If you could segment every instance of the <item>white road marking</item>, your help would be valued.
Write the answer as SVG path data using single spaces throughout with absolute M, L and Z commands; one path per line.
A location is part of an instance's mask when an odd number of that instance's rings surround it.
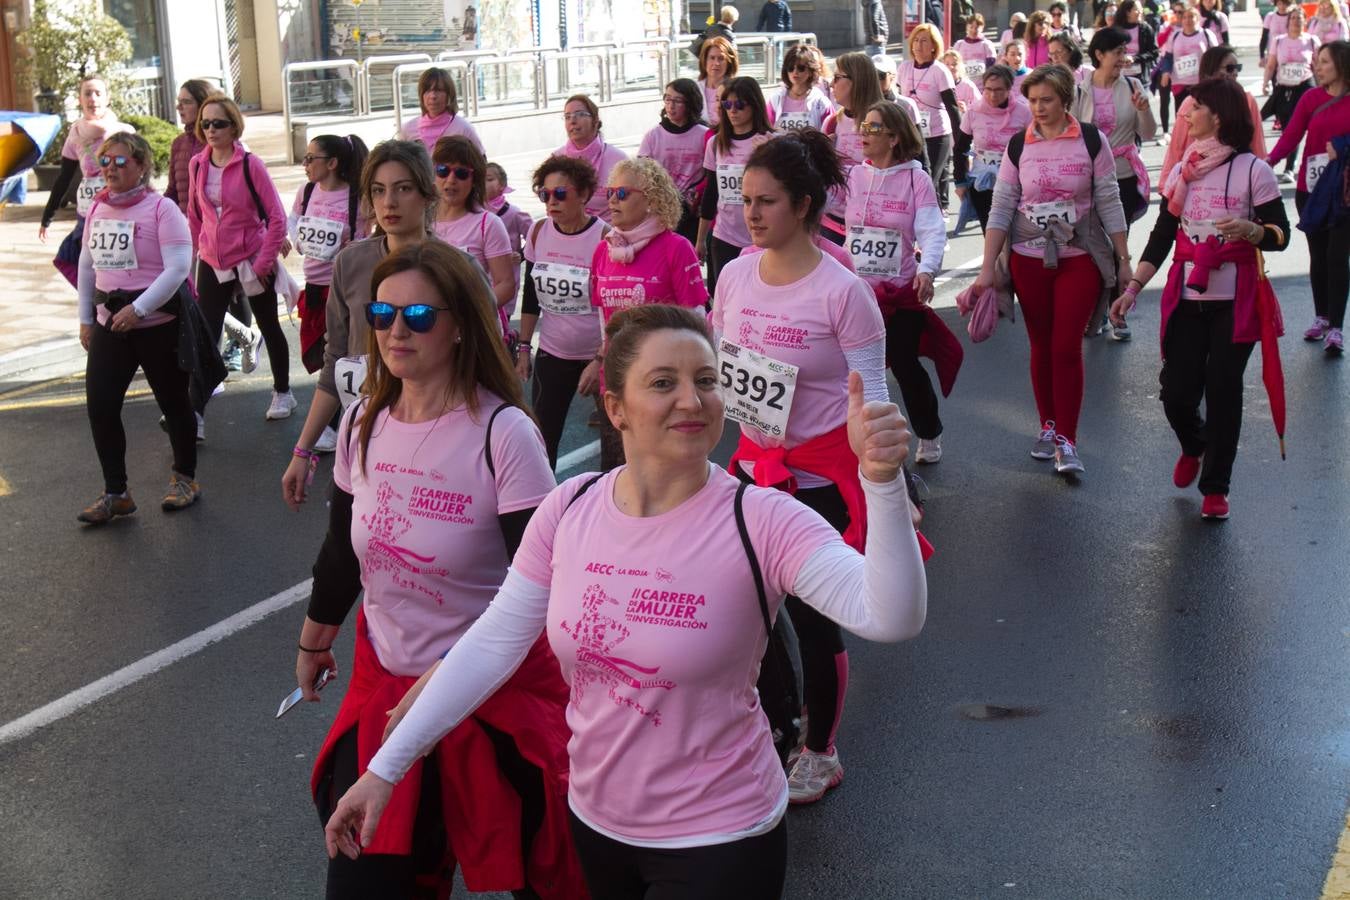
M 555 467 L 555 473 L 562 472 L 599 454 L 600 448 L 600 441 L 596 440 L 564 455 L 559 458 Z
M 200 631 L 68 694 L 0 727 L 0 746 L 21 739 L 159 671 L 255 624 L 265 618 L 306 598 L 311 590 L 312 578 L 300 583 Z

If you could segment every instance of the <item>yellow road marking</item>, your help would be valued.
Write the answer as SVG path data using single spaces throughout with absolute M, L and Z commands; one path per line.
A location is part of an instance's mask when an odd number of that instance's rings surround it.
M 4 497 L 12 494 L 12 487 L 4 477 L 0 474 L 0 497 Z
M 1346 825 L 1340 837 L 1321 896 L 1321 900 L 1350 900 L 1350 814 L 1347 814 Z
M 82 374 L 62 377 L 34 383 L 8 391 L 0 393 L 0 401 L 8 401 L 50 388 L 84 379 L 84 375 Z
M 50 408 L 57 408 L 82 405 L 87 401 L 82 391 L 81 394 L 29 400 L 19 400 L 11 402 L 0 402 L 0 413 L 19 410 Z M 127 401 L 152 396 L 152 391 L 148 388 L 129 390 L 125 396 Z

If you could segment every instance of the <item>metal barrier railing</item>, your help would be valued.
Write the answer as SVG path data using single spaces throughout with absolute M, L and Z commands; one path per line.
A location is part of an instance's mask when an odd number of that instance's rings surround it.
M 362 64 L 362 115 L 369 115 L 376 110 L 392 109 L 394 105 L 392 96 L 388 98 L 387 106 L 383 91 L 376 92 L 372 85 L 372 69 L 381 69 L 389 66 L 391 72 L 402 65 L 412 63 L 431 63 L 432 57 L 425 53 L 408 53 L 402 54 L 367 57 Z M 390 93 L 392 94 L 396 87 L 391 80 Z
M 290 138 L 293 114 L 311 112 L 324 115 L 340 112 L 343 105 L 349 105 L 351 116 L 361 115 L 361 66 L 354 60 L 339 59 L 292 63 L 283 67 L 283 120 L 287 142 L 288 163 L 295 164 L 293 143 Z M 331 78 L 296 80 L 292 77 L 298 73 L 326 72 L 333 70 L 350 72 L 346 79 Z M 296 86 L 304 86 L 300 104 L 293 100 L 292 91 Z M 340 87 L 344 82 L 350 86 L 344 98 Z
M 518 70 L 527 65 L 531 84 L 530 101 L 535 109 L 546 108 L 547 102 L 542 65 L 536 55 L 527 53 L 475 60 L 473 66 L 477 91 L 481 92 L 478 98 L 478 108 L 485 106 L 517 106 L 524 102 L 514 88 L 508 67 Z
M 611 52 L 611 95 L 615 93 L 652 88 L 659 90 L 673 78 L 670 71 L 670 64 L 672 45 L 664 39 L 645 39 L 627 42 Z M 629 66 L 629 57 L 640 54 L 643 61 L 653 56 L 656 64 L 653 84 L 649 82 L 646 73 L 648 67 L 641 62 L 636 66 Z
M 611 99 L 612 89 L 609 74 L 610 48 L 572 50 L 549 54 L 540 64 L 545 99 L 562 99 L 577 92 L 576 87 L 595 83 L 597 97 L 593 98 L 598 102 L 607 102 Z M 573 66 L 568 64 L 574 61 L 584 63 L 592 61 L 596 63 L 595 78 L 593 82 L 586 79 L 584 65 Z M 548 77 L 551 71 L 556 73 L 556 91 L 550 91 Z

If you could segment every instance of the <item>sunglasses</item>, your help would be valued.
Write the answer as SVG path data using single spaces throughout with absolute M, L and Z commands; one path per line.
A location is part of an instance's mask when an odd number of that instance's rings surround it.
M 1243 68 L 1243 65 L 1239 63 L 1234 63 L 1223 66 L 1224 71 L 1229 74 L 1236 74 L 1241 72 Z
M 550 191 L 547 189 L 541 189 L 536 193 L 541 203 L 547 203 L 551 197 L 559 201 L 565 201 L 570 193 L 568 187 L 556 187 Z
M 732 110 L 741 111 L 749 107 L 749 104 L 742 100 L 738 99 L 731 99 L 727 100 L 723 100 L 721 104 L 724 110 Z
M 233 123 L 227 119 L 201 119 L 200 124 L 203 131 L 216 130 L 224 130 L 233 127 Z
M 113 156 L 104 155 L 99 157 L 99 162 L 100 166 L 106 168 L 113 164 L 118 168 L 125 168 L 129 161 L 129 157 L 123 155 Z
M 586 110 L 581 110 L 568 113 L 564 113 L 563 117 L 565 121 L 570 122 L 581 119 L 591 118 L 592 114 Z
M 400 307 L 384 302 L 374 301 L 367 303 L 365 309 L 367 322 L 375 331 L 385 331 L 392 327 L 397 316 L 401 313 L 405 324 L 412 332 L 421 334 L 428 332 L 435 326 L 437 311 L 449 311 L 448 307 L 436 307 L 428 304 L 420 303 Z
M 611 199 L 616 198 L 621 202 L 626 201 L 630 195 L 643 193 L 641 190 L 624 186 L 617 187 L 607 187 L 607 198 Z
M 452 166 L 448 164 L 436 164 L 434 170 L 437 177 L 446 178 L 452 175 L 458 180 L 463 181 L 472 179 L 474 175 L 474 171 L 470 168 L 462 166 Z
M 851 80 L 850 76 L 840 73 L 836 73 L 831 80 L 834 82 L 838 82 L 842 80 Z
M 883 124 L 864 122 L 857 125 L 857 130 L 860 134 L 869 135 L 873 135 L 892 134 L 892 132 L 886 129 Z
M 792 71 L 797 72 L 807 72 L 807 73 L 815 71 L 814 66 L 807 64 L 797 64 L 793 66 Z
M 334 157 L 323 155 L 306 154 L 302 159 L 302 164 L 307 165 L 316 160 L 328 160 Z

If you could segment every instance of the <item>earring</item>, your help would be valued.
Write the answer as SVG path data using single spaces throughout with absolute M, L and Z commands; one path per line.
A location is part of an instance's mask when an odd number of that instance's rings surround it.
M 461 343 L 462 339 L 462 336 L 458 335 L 454 338 L 454 343 L 457 344 Z

